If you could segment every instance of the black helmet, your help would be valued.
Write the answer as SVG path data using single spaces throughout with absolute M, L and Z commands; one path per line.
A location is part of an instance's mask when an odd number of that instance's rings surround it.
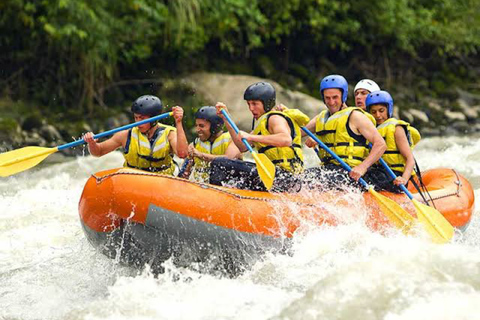
M 163 105 L 161 101 L 158 97 L 151 95 L 143 95 L 134 101 L 131 107 L 131 111 L 136 114 L 147 115 L 151 117 L 161 114 L 163 109 Z
M 274 87 L 270 83 L 266 82 L 259 82 L 249 86 L 245 91 L 244 96 L 244 100 L 259 100 L 263 102 L 265 112 L 269 112 L 275 105 L 276 101 L 276 93 Z
M 218 133 L 221 129 L 224 123 L 222 118 L 219 116 L 217 114 L 216 108 L 213 106 L 202 106 L 195 114 L 195 118 L 198 119 L 202 119 L 206 120 L 210 122 L 210 131 L 211 135 Z

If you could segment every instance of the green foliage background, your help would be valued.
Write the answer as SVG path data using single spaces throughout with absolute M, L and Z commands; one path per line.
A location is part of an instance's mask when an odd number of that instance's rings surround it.
M 453 94 L 456 87 L 468 87 L 475 82 L 480 72 L 480 0 L 167 0 L 2 0 L 0 4 L 0 95 L 15 101 L 20 100 L 43 106 L 42 112 L 58 114 L 72 119 L 98 115 L 114 106 L 125 106 L 140 93 L 158 93 L 163 84 L 159 79 L 170 79 L 198 70 L 251 74 L 271 78 L 289 87 L 317 96 L 319 79 L 330 73 L 339 73 L 354 81 L 367 77 L 375 79 L 390 91 L 403 93 L 397 97 L 415 102 L 419 96 L 446 97 Z

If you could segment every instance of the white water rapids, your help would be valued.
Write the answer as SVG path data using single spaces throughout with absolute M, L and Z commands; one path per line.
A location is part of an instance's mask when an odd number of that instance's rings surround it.
M 0 178 L 0 319 L 260 319 L 385 319 L 389 320 L 436 319 L 480 319 L 480 210 L 476 209 L 471 225 L 463 236 L 457 236 L 454 242 L 446 245 L 434 245 L 425 237 L 407 237 L 397 232 L 385 236 L 372 232 L 361 223 L 353 221 L 337 228 L 317 227 L 294 237 L 294 255 L 268 255 L 249 271 L 234 279 L 203 274 L 166 264 L 166 272 L 155 278 L 148 270 L 141 272 L 119 264 L 99 253 L 88 243 L 80 225 L 77 206 L 84 185 L 89 175 L 100 170 L 122 166 L 122 155 L 118 153 L 101 158 L 82 157 L 55 164 L 42 165 L 9 178 Z M 480 138 L 470 137 L 424 139 L 414 152 L 422 169 L 444 167 L 455 168 L 473 184 L 477 200 L 480 195 Z

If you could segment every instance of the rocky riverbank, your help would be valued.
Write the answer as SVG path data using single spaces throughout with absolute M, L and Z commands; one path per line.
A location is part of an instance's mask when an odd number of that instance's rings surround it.
M 81 134 L 88 131 L 101 132 L 132 122 L 128 104 L 117 108 L 111 107 L 100 115 L 73 121 L 67 118 L 56 117 L 22 102 L 3 99 L 0 102 L 0 152 L 6 151 L 29 145 L 51 147 L 70 142 L 81 137 Z M 203 105 L 211 105 L 218 101 L 225 102 L 239 127 L 248 131 L 251 126 L 251 117 L 243 99 L 243 92 L 248 85 L 265 79 L 243 75 L 229 75 L 213 73 L 196 73 L 184 78 L 164 80 L 162 88 L 158 95 L 170 105 L 182 105 L 186 111 L 186 128 L 193 137 L 193 109 Z M 395 115 L 409 122 L 420 130 L 423 136 L 452 135 L 479 132 L 480 95 L 458 89 L 456 100 L 450 101 L 441 101 L 427 96 L 413 105 L 404 102 L 401 98 L 395 99 Z M 325 106 L 318 98 L 284 88 L 274 81 L 266 79 L 277 89 L 277 102 L 282 103 L 291 108 L 300 108 L 312 118 Z M 82 148 L 75 150 L 68 150 L 64 153 L 72 155 L 81 152 Z M 351 87 L 348 104 L 353 105 L 352 87 Z

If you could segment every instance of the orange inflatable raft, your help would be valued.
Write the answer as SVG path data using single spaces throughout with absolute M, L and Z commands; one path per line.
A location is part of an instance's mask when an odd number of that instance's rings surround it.
M 297 194 L 283 194 L 242 190 L 197 183 L 175 177 L 159 175 L 127 168 L 99 172 L 91 176 L 85 185 L 79 204 L 80 219 L 86 235 L 90 242 L 108 256 L 120 258 L 124 261 L 140 265 L 149 263 L 157 265 L 172 257 L 179 263 L 201 262 L 214 258 L 227 263 L 224 267 L 232 268 L 254 259 L 267 250 L 286 251 L 291 238 L 302 223 L 335 225 L 342 223 L 337 213 L 343 209 L 354 209 L 363 208 L 367 210 L 366 224 L 374 230 L 390 227 L 390 223 L 377 206 L 376 201 L 369 193 L 357 194 L 358 199 L 354 200 L 339 191 L 323 192 L 301 192 Z M 455 228 L 464 231 L 470 222 L 474 207 L 474 192 L 469 182 L 453 169 L 433 169 L 422 174 L 423 181 L 429 191 L 429 204 L 435 206 Z M 416 211 L 406 195 L 380 192 L 398 203 L 414 216 Z M 414 196 L 417 190 L 411 189 Z

